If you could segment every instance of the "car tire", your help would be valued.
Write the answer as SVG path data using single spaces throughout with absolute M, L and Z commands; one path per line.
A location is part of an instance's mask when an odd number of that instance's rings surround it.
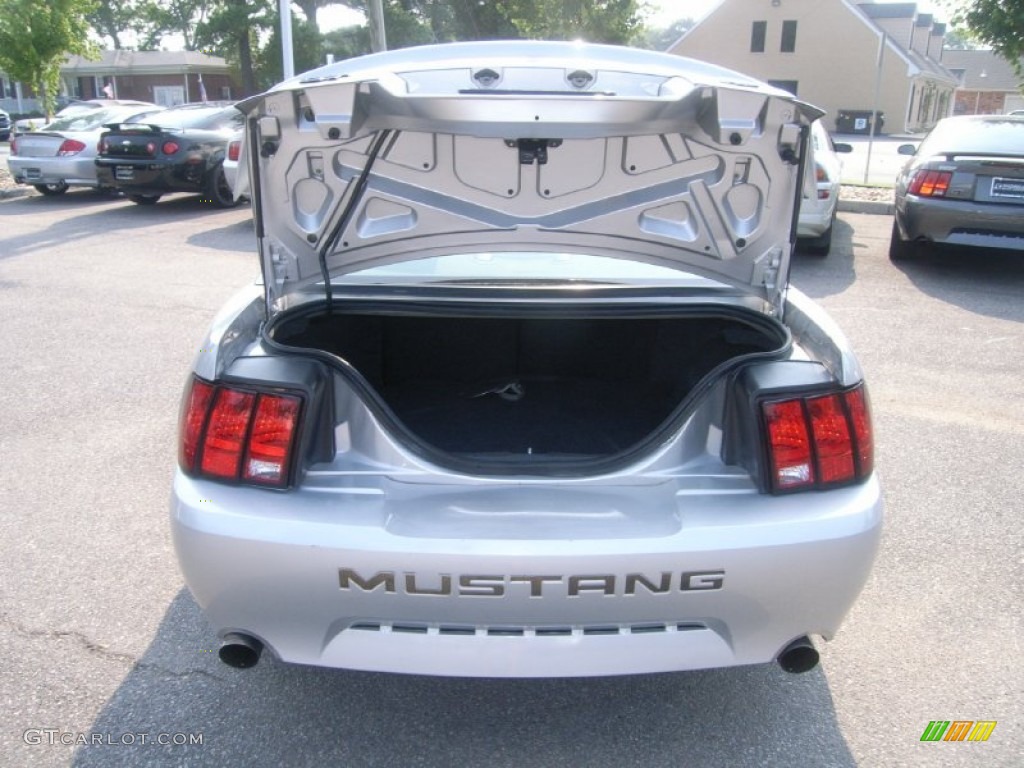
M 64 181 L 56 183 L 50 184 L 39 184 L 33 185 L 35 189 L 45 196 L 56 196 L 64 194 L 70 186 Z
M 131 194 L 127 197 L 134 203 L 140 205 L 152 205 L 157 203 L 162 196 L 159 194 L 148 195 L 138 194 Z
M 233 190 L 227 180 L 222 165 L 218 165 L 210 175 L 207 185 L 205 197 L 211 201 L 217 207 L 223 209 L 232 208 L 238 205 L 239 201 L 235 199 Z
M 914 256 L 917 249 L 915 243 L 909 241 L 905 241 L 901 238 L 898 225 L 894 219 L 893 223 L 889 249 L 889 257 L 891 261 L 895 262 L 908 260 Z
M 834 217 L 827 230 L 817 237 L 808 239 L 805 245 L 805 249 L 810 253 L 824 257 L 828 255 L 831 249 L 834 227 L 835 217 Z

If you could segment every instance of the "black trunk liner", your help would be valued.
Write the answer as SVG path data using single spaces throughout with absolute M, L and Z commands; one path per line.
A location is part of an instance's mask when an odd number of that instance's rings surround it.
M 616 382 L 548 377 L 521 377 L 513 379 L 480 382 L 479 386 L 436 381 L 425 381 L 387 388 L 382 395 L 402 421 L 415 433 L 429 436 L 430 442 L 442 450 L 459 453 L 546 454 L 598 455 L 621 451 L 645 437 L 665 416 L 664 393 L 653 385 L 639 386 L 634 382 Z M 521 386 L 522 396 L 517 399 L 507 399 L 494 392 L 514 382 Z

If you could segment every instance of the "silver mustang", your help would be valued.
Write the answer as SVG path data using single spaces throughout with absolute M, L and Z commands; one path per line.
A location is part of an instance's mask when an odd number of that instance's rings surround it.
M 883 507 L 873 464 L 872 430 L 862 373 L 843 335 L 821 309 L 787 284 L 810 124 L 821 112 L 743 75 L 674 56 L 575 43 L 501 42 L 414 48 L 345 61 L 300 76 L 243 103 L 255 226 L 264 279 L 225 306 L 200 346 L 183 400 L 179 459 L 171 506 L 174 542 L 188 586 L 223 642 L 220 659 L 239 668 L 256 664 L 263 648 L 285 662 L 368 670 L 462 676 L 578 676 L 657 672 L 771 662 L 798 673 L 818 663 L 811 635 L 832 638 L 866 581 L 878 546 Z

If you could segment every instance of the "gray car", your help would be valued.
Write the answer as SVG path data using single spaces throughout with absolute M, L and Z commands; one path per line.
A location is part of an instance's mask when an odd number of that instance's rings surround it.
M 890 247 L 890 259 L 901 260 L 920 254 L 923 248 L 932 245 L 945 245 L 1024 250 L 1024 116 L 963 116 L 942 119 L 919 146 L 903 145 L 897 151 L 912 156 L 898 176 L 895 187 L 895 214 Z
M 135 103 L 127 105 L 113 105 L 90 109 L 75 109 L 72 113 L 56 119 L 37 131 L 20 135 L 13 139 L 8 164 L 12 175 L 18 183 L 34 186 L 39 192 L 50 196 L 63 194 L 72 186 L 99 187 L 95 163 L 100 137 L 109 123 L 130 123 L 163 110 L 155 104 Z
M 220 659 L 239 668 L 254 665 L 264 649 L 280 661 L 342 668 L 456 676 L 579 676 L 657 672 L 773 662 L 794 673 L 811 669 L 819 657 L 809 636 L 833 637 L 869 575 L 881 534 L 882 502 L 873 463 L 872 429 L 862 372 L 845 338 L 821 308 L 787 284 L 810 125 L 820 111 L 743 75 L 675 56 L 576 43 L 493 42 L 408 49 L 345 61 L 300 76 L 245 102 L 251 195 L 263 279 L 224 306 L 201 344 L 183 397 L 179 453 L 170 506 L 173 539 L 186 582 L 221 641 Z

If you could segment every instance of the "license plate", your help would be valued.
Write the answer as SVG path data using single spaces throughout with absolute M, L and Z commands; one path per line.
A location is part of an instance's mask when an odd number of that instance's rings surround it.
M 997 177 L 992 179 L 991 195 L 994 197 L 1000 197 L 1018 199 L 1024 200 L 1024 179 L 1010 179 Z
M 25 171 L 25 176 L 27 180 L 38 180 L 42 178 L 41 169 L 37 168 L 26 168 Z
M 134 168 L 130 166 L 115 166 L 115 179 L 124 181 L 127 180 L 132 180 L 134 177 Z

